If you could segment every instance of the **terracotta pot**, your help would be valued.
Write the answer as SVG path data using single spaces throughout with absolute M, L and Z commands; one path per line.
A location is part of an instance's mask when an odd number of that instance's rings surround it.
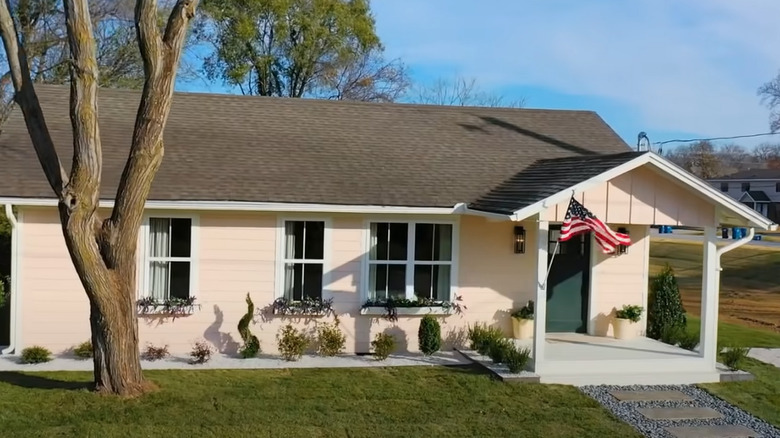
M 513 333 L 514 339 L 529 339 L 533 337 L 534 327 L 534 320 L 528 319 L 521 319 L 512 317 Z
M 613 326 L 614 337 L 617 339 L 632 339 L 637 337 L 637 332 L 636 328 L 631 320 L 627 319 L 615 318 Z

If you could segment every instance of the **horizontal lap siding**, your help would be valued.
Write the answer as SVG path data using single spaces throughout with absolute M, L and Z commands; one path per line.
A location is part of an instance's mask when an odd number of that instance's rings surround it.
M 313 331 L 319 319 L 294 320 L 268 317 L 259 311 L 271 303 L 275 296 L 277 216 L 273 214 L 204 212 L 199 214 L 196 296 L 201 308 L 193 314 L 175 320 L 144 317 L 139 318 L 140 344 L 168 345 L 171 352 L 182 354 L 189 351 L 193 342 L 204 339 L 224 352 L 233 353 L 241 343 L 236 324 L 246 311 L 245 297 L 249 292 L 258 311 L 252 329 L 266 353 L 276 353 L 276 334 L 281 326 L 289 322 L 307 331 Z M 24 210 L 22 262 L 23 317 L 22 333 L 24 345 L 43 344 L 58 354 L 89 338 L 88 303 L 65 248 L 56 208 Z M 514 254 L 512 246 L 514 223 L 495 222 L 476 217 L 461 217 L 460 227 L 458 279 L 459 292 L 467 309 L 463 315 L 444 318 L 442 328 L 444 338 L 451 340 L 470 323 L 483 322 L 500 325 L 508 334 L 510 330 L 509 313 L 535 295 L 534 251 L 530 250 L 525 254 Z M 331 218 L 331 249 L 324 294 L 332 297 L 347 339 L 347 351 L 368 352 L 370 341 L 377 332 L 388 331 L 396 335 L 402 348 L 416 349 L 420 317 L 403 317 L 394 324 L 383 319 L 358 315 L 365 297 L 360 293 L 365 241 L 365 217 L 360 215 L 336 215 Z M 534 223 L 525 223 L 527 242 L 535 242 Z

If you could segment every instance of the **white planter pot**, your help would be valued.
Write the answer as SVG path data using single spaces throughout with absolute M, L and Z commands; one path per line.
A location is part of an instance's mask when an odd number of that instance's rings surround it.
M 637 332 L 636 328 L 634 324 L 631 320 L 627 319 L 615 318 L 613 326 L 614 336 L 617 339 L 632 339 L 637 337 Z
M 515 339 L 528 339 L 532 338 L 534 330 L 534 320 L 527 319 L 511 318 L 513 327 L 513 335 Z

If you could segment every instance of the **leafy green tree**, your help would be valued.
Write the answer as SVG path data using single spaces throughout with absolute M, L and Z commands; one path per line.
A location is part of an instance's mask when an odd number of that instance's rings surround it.
M 222 81 L 228 85 L 238 87 L 243 94 L 297 98 L 307 96 L 343 99 L 385 101 L 394 100 L 409 86 L 405 67 L 398 61 L 386 62 L 382 56 L 383 49 L 375 30 L 375 23 L 367 0 L 203 0 L 202 10 L 206 13 L 197 28 L 197 40 L 212 42 L 215 50 L 204 60 L 204 72 L 209 79 Z

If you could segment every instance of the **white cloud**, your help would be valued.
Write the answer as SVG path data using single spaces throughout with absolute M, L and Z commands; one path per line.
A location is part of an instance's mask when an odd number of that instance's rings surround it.
M 414 67 L 430 68 L 447 67 L 463 75 L 476 77 L 486 86 L 500 87 L 514 85 L 543 87 L 567 94 L 598 96 L 635 109 L 644 123 L 653 129 L 699 133 L 703 135 L 741 134 L 767 130 L 768 112 L 760 103 L 755 90 L 780 70 L 780 34 L 777 30 L 780 4 L 777 0 L 703 0 L 682 2 L 675 0 L 608 0 L 594 1 L 568 0 L 526 1 L 380 0 L 373 3 L 380 34 L 391 56 L 398 56 Z M 532 101 L 534 106 L 544 106 L 544 102 Z

